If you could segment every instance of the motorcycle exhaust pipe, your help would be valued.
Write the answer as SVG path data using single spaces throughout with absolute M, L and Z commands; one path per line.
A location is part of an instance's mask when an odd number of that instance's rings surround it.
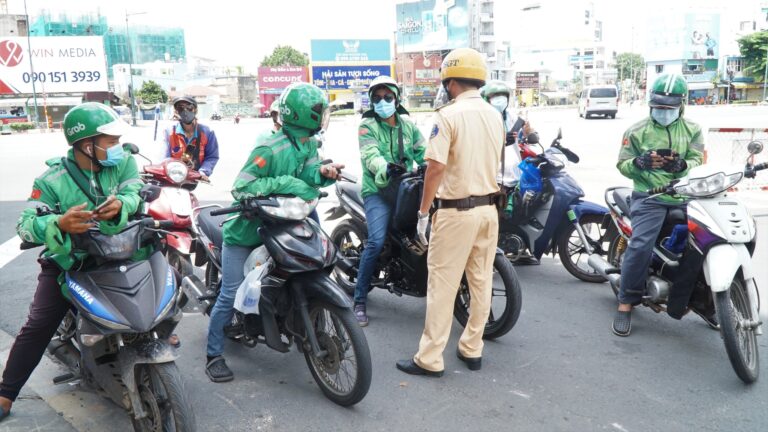
M 621 277 L 619 273 L 609 272 L 616 269 L 609 263 L 599 254 L 591 254 L 588 259 L 588 265 L 609 281 L 614 287 L 618 287 L 618 283 Z
M 209 297 L 205 289 L 205 285 L 196 275 L 190 275 L 183 278 L 181 284 L 182 289 L 190 300 L 194 300 L 194 302 L 187 303 L 186 307 L 200 313 L 210 307 L 211 301 L 206 299 L 201 300 L 201 298 Z

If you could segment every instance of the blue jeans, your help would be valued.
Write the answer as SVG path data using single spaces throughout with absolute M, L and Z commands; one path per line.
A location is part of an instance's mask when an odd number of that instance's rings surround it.
M 246 259 L 254 248 L 229 245 L 224 244 L 222 254 L 222 286 L 210 316 L 207 346 L 207 355 L 212 357 L 222 355 L 224 340 L 224 327 L 231 324 L 234 312 L 234 301 L 237 290 L 244 279 L 243 269 Z
M 364 197 L 364 208 L 366 216 L 368 236 L 360 261 L 358 272 L 358 277 L 354 297 L 354 302 L 365 304 L 368 291 L 374 271 L 376 267 L 379 255 L 383 247 L 387 232 L 392 210 L 390 207 L 380 195 L 376 194 Z

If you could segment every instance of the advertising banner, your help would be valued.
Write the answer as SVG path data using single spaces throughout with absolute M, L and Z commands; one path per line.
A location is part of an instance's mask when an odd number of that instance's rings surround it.
M 292 83 L 297 82 L 307 82 L 307 68 L 301 67 L 258 67 L 258 82 L 260 90 L 271 89 L 283 89 Z
M 539 72 L 516 72 L 516 89 L 539 89 Z
M 686 59 L 704 59 L 708 58 L 715 59 L 719 58 L 719 41 L 720 14 L 685 14 L 685 21 L 673 14 L 663 14 L 649 19 L 647 35 L 646 60 L 655 61 Z
M 31 50 L 28 49 L 27 38 L 21 37 L 0 37 L 0 94 L 33 94 L 33 81 L 37 92 L 60 93 L 109 91 L 106 69 L 106 62 L 102 36 L 58 36 L 56 37 L 30 37 Z M 33 62 L 30 68 L 30 57 Z
M 390 41 L 386 39 L 317 39 L 311 41 L 311 62 L 391 62 Z
M 312 83 L 323 89 L 330 90 L 348 90 L 351 84 L 367 86 L 372 80 L 381 75 L 391 75 L 391 66 L 387 65 L 371 65 L 345 66 L 312 66 Z
M 683 59 L 691 59 L 718 58 L 719 54 L 719 39 L 720 17 L 718 14 L 686 14 L 686 29 L 684 55 Z
M 396 4 L 397 32 L 397 47 L 399 52 L 417 52 L 441 50 L 460 48 L 469 46 L 471 18 L 467 0 L 422 0 Z

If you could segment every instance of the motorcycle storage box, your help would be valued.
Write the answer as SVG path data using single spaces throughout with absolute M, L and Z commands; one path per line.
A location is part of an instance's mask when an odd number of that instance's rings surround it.
M 401 232 L 405 232 L 415 227 L 417 223 L 417 213 L 420 206 L 423 187 L 423 179 L 419 177 L 411 177 L 403 180 L 400 184 L 394 210 L 392 216 L 392 225 L 393 229 Z

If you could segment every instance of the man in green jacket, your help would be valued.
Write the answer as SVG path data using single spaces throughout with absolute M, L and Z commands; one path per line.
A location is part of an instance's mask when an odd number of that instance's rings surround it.
M 9 412 L 12 403 L 40 360 L 47 345 L 70 306 L 61 292 L 60 276 L 85 258 L 85 253 L 74 249 L 70 235 L 84 233 L 98 222 L 100 230 L 106 234 L 118 233 L 125 225 L 129 216 L 138 210 L 141 200 L 138 193 L 142 186 L 136 163 L 130 154 L 126 154 L 119 142 L 119 138 L 128 127 L 113 109 L 98 103 L 85 103 L 70 110 L 65 117 L 63 127 L 68 144 L 72 147 L 64 158 L 47 160 L 48 170 L 34 181 L 28 208 L 24 210 L 17 224 L 17 233 L 23 241 L 45 245 L 37 289 L 31 304 L 27 321 L 21 329 L 10 352 L 0 385 L 0 419 Z M 38 207 L 54 210 L 58 206 L 64 214 L 37 212 Z
M 367 295 L 376 265 L 385 240 L 392 209 L 391 195 L 396 195 L 396 191 L 391 191 L 389 201 L 381 191 L 388 186 L 392 177 L 399 175 L 410 169 L 415 161 L 418 165 L 424 163 L 425 141 L 418 129 L 411 121 L 401 116 L 408 113 L 400 102 L 400 90 L 395 81 L 389 76 L 380 76 L 372 81 L 367 92 L 372 108 L 364 113 L 358 133 L 363 175 L 362 195 L 364 200 L 368 237 L 361 257 L 354 297 L 354 309 L 356 318 L 361 327 L 369 324 L 366 309 Z
M 672 180 L 684 177 L 690 169 L 702 164 L 704 145 L 701 126 L 683 117 L 684 107 L 688 92 L 686 81 L 681 75 L 665 74 L 656 79 L 653 84 L 649 101 L 650 117 L 635 124 L 625 132 L 617 166 L 620 172 L 634 182 L 631 207 L 632 235 L 622 261 L 618 309 L 612 327 L 614 333 L 619 336 L 629 336 L 631 329 L 631 312 L 634 305 L 639 304 L 644 293 L 647 272 L 654 243 L 661 229 L 667 213 L 671 208 L 684 207 L 680 199 L 664 195 L 649 200 L 646 190 L 668 184 Z
M 316 199 L 319 194 L 318 188 L 331 185 L 340 175 L 341 164 L 321 165 L 317 153 L 317 141 L 315 134 L 327 127 L 329 117 L 328 104 L 324 93 L 316 86 L 305 83 L 294 83 L 287 88 L 280 97 L 279 106 L 283 127 L 273 134 L 263 134 L 258 137 L 256 145 L 235 181 L 232 194 L 236 201 L 275 194 L 294 195 L 305 200 Z M 245 261 L 252 250 L 263 243 L 257 232 L 261 222 L 240 217 L 225 224 L 223 232 L 222 273 L 222 285 L 210 316 L 208 336 L 206 374 L 214 382 L 230 381 L 235 377 L 223 358 L 224 327 L 232 321 L 235 295 L 244 278 L 243 269 Z

